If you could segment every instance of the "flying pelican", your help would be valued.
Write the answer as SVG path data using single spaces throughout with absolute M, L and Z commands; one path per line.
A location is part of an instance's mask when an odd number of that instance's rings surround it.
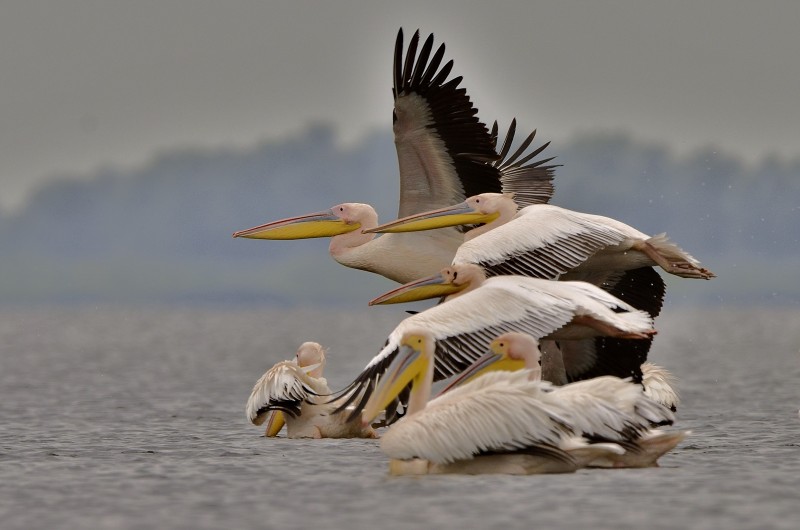
M 436 344 L 435 381 L 458 374 L 485 352 L 490 341 L 503 332 L 522 331 L 539 338 L 568 341 L 600 336 L 645 339 L 654 334 L 652 318 L 645 312 L 636 309 L 595 286 L 585 282 L 560 282 L 515 276 L 499 276 L 483 280 L 482 272 L 476 265 L 449 270 L 457 283 L 442 281 L 419 282 L 419 289 L 430 297 L 450 294 L 452 299 L 404 319 L 390 335 L 384 347 L 353 382 L 338 393 L 345 402 L 339 408 L 358 402 L 353 411 L 358 412 L 369 397 L 375 382 L 395 357 L 402 334 L 411 327 L 425 327 L 432 333 Z M 640 369 L 640 364 L 610 352 L 608 357 L 568 359 L 567 372 L 571 380 L 580 379 L 601 365 L 611 373 L 629 374 Z M 393 291 L 398 299 L 412 297 L 413 285 Z M 392 422 L 394 410 L 387 411 L 387 421 Z M 451 294 L 461 290 L 456 297 Z
M 249 421 L 256 425 L 262 425 L 266 420 L 267 424 L 265 436 L 270 437 L 277 435 L 285 422 L 288 438 L 347 438 L 352 437 L 375 438 L 376 434 L 370 426 L 362 427 L 357 421 L 351 422 L 346 421 L 347 412 L 330 414 L 336 407 L 336 403 L 326 403 L 327 396 L 331 393 L 326 380 L 322 375 L 325 363 L 325 353 L 321 345 L 315 342 L 305 342 L 298 349 L 294 360 L 279 362 L 264 374 L 255 385 L 247 402 L 246 411 Z
M 495 473 L 520 474 L 572 472 L 594 460 L 616 457 L 624 453 L 620 446 L 612 443 L 589 444 L 569 423 L 578 413 L 567 409 L 557 400 L 547 399 L 546 388 L 540 381 L 530 381 L 526 372 L 489 374 L 449 392 L 429 402 L 434 371 L 434 335 L 424 328 L 410 328 L 401 336 L 398 354 L 363 409 L 362 424 L 367 425 L 411 383 L 407 414 L 382 436 L 381 448 L 391 458 L 390 474 L 460 473 L 473 474 Z M 636 429 L 634 425 L 619 424 L 618 428 Z
M 417 57 L 419 31 L 412 36 L 404 61 L 402 28 L 398 33 L 394 55 L 394 106 L 393 127 L 400 172 L 400 192 L 399 217 L 453 204 L 477 193 L 515 190 L 521 205 L 547 202 L 553 193 L 553 166 L 544 165 L 553 158 L 527 163 L 549 144 L 544 145 L 530 153 L 524 154 L 534 137 L 535 130 L 512 155 L 508 156 L 517 123 L 512 122 L 500 152 L 496 152 L 497 142 L 497 126 L 490 132 L 476 116 L 477 112 L 464 88 L 459 88 L 462 77 L 447 80 L 453 65 L 452 59 L 440 68 L 446 47 L 442 43 L 432 57 L 433 35 L 428 36 Z M 329 252 L 336 261 L 348 267 L 370 271 L 402 283 L 430 274 L 449 264 L 462 240 L 461 234 L 454 228 L 421 234 L 399 234 L 377 237 L 362 230 L 378 227 L 378 216 L 372 206 L 360 203 L 342 203 L 323 211 L 277 221 L 234 233 L 234 237 L 262 239 L 298 239 L 331 236 Z M 412 251 L 417 255 L 414 260 L 402 259 Z
M 488 279 L 481 267 L 469 263 L 444 268 L 440 273 L 403 285 L 370 301 L 370 305 L 398 303 L 444 296 L 445 302 L 419 314 L 425 314 L 435 310 L 449 313 L 458 309 L 471 314 L 472 322 L 465 327 L 479 331 L 485 341 L 484 346 L 495 336 L 506 331 L 528 331 L 507 310 L 517 304 L 520 314 L 544 312 L 548 315 L 555 314 L 564 320 L 552 320 L 548 323 L 557 327 L 536 329 L 529 326 L 529 333 L 541 339 L 559 341 L 559 346 L 577 342 L 583 344 L 589 339 L 602 336 L 646 341 L 655 334 L 651 327 L 648 333 L 621 333 L 622 323 L 613 324 L 608 320 L 602 325 L 594 321 L 595 331 L 602 328 L 602 332 L 586 333 L 585 326 L 580 326 L 582 333 L 568 333 L 571 326 L 553 333 L 562 324 L 580 322 L 592 302 L 593 311 L 600 311 L 598 304 L 618 317 L 637 319 L 637 325 L 644 324 L 652 327 L 652 319 L 646 312 L 638 310 L 590 283 L 571 281 L 556 282 L 519 276 L 496 276 Z M 643 361 L 638 354 L 631 354 L 626 350 L 575 348 L 567 349 L 567 355 L 557 350 L 557 359 L 563 359 L 567 382 L 604 375 L 641 379 L 641 365 Z M 456 301 L 460 302 L 449 311 L 443 308 Z M 492 325 L 492 332 L 488 333 L 482 329 Z
M 509 194 L 481 193 L 456 205 L 408 216 L 364 231 L 372 233 L 397 233 L 463 225 L 481 225 L 465 233 L 464 241 L 454 257 L 453 264 L 472 263 L 482 266 L 488 275 L 513 274 L 550 279 L 576 279 L 588 281 L 609 271 L 622 271 L 657 265 L 669 273 L 688 278 L 710 279 L 716 276 L 710 271 L 701 267 L 696 259 L 668 240 L 665 234 L 649 236 L 619 221 L 607 217 L 573 211 L 549 204 L 534 204 L 517 211 L 517 204 Z
M 675 419 L 669 406 L 654 399 L 640 385 L 612 376 L 604 376 L 560 386 L 549 387 L 548 397 L 559 400 L 573 410 L 581 410 L 581 415 L 571 421 L 571 425 L 591 440 L 599 440 L 617 443 L 627 450 L 622 455 L 607 455 L 588 465 L 599 467 L 648 467 L 657 465 L 657 459 L 677 445 L 689 433 L 685 432 L 670 432 L 650 428 L 651 425 L 671 425 Z M 544 362 L 541 358 L 538 341 L 528 334 L 512 332 L 497 337 L 490 345 L 490 351 L 461 374 L 443 390 L 444 395 L 453 389 L 491 371 L 527 369 L 531 380 L 541 380 Z

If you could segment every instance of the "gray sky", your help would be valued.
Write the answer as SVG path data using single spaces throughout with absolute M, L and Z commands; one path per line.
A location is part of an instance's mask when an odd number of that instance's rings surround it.
M 651 2 L 633 1 L 546 1 L 468 2 L 423 0 L 306 2 L 170 0 L 80 0 L 20 1 L 0 5 L 0 207 L 17 207 L 32 189 L 56 175 L 84 175 L 104 166 L 129 167 L 145 163 L 159 152 L 174 146 L 245 146 L 302 130 L 310 121 L 333 121 L 346 142 L 356 140 L 374 127 L 390 128 L 392 50 L 397 29 L 402 26 L 409 36 L 417 27 L 447 44 L 447 57 L 455 60 L 454 73 L 463 77 L 484 121 L 518 119 L 525 128 L 537 127 L 542 139 L 563 140 L 578 130 L 626 129 L 646 140 L 670 142 L 679 152 L 711 142 L 753 161 L 767 153 L 800 156 L 800 1 L 743 2 L 723 0 Z

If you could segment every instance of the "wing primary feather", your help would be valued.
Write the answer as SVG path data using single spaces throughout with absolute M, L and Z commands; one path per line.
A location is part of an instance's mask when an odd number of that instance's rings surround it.
M 402 74 L 403 78 L 403 86 L 409 86 L 412 76 L 414 61 L 419 40 L 419 29 L 414 34 L 409 42 Z
M 423 44 L 413 70 L 411 77 L 411 85 L 414 86 L 419 85 L 421 79 L 428 61 L 433 44 L 433 34 L 430 34 Z
M 438 48 L 426 69 L 420 81 L 420 86 L 425 86 L 429 85 L 440 65 L 445 53 L 445 45 L 441 44 Z
M 402 62 L 403 38 L 403 32 L 401 27 L 397 36 L 394 53 L 393 71 L 394 75 L 394 85 L 393 93 L 395 99 L 398 97 L 403 87 L 402 82 L 402 72 L 401 68 Z
M 506 156 L 510 149 L 512 144 L 516 129 L 516 118 L 513 118 L 505 138 L 503 144 L 501 151 L 499 154 L 499 160 L 504 161 Z M 497 122 L 494 123 L 497 125 Z
M 509 165 L 514 165 L 515 160 L 521 156 L 527 148 L 532 142 L 536 133 L 535 129 L 520 145 L 516 151 L 511 156 L 505 163 Z M 508 146 L 510 150 L 510 142 L 509 137 L 513 140 L 513 135 L 510 127 L 508 136 L 509 144 Z M 512 121 L 512 125 L 514 125 L 514 121 Z M 519 165 L 523 162 L 521 162 L 517 165 Z
M 431 81 L 431 85 L 435 86 L 442 85 L 451 71 L 453 66 L 453 60 L 449 60 L 436 75 Z M 459 76 L 459 80 L 459 83 L 461 78 Z

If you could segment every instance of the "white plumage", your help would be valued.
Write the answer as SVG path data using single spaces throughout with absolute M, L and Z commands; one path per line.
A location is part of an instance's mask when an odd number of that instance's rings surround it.
M 605 376 L 554 387 L 550 382 L 541 382 L 543 394 L 539 398 L 542 402 L 559 404 L 565 408 L 563 423 L 571 427 L 574 433 L 583 435 L 592 440 L 616 443 L 625 448 L 626 452 L 620 455 L 607 455 L 587 465 L 602 467 L 642 467 L 656 465 L 657 459 L 680 442 L 688 433 L 656 430 L 653 426 L 672 424 L 675 418 L 669 406 L 650 398 L 640 385 L 616 377 Z M 441 397 L 445 398 L 450 392 L 459 391 L 458 384 L 467 381 L 478 381 L 493 374 L 489 370 L 505 370 L 524 367 L 532 380 L 539 380 L 541 376 L 539 344 L 537 340 L 526 334 L 513 332 L 501 335 L 491 343 L 489 352 L 466 370 L 462 374 Z M 510 377 L 513 372 L 503 371 L 499 377 Z
M 642 382 L 645 393 L 649 397 L 674 411 L 680 403 L 680 398 L 677 389 L 677 381 L 674 375 L 666 369 L 662 367 L 646 361 L 642 366 L 643 377 Z

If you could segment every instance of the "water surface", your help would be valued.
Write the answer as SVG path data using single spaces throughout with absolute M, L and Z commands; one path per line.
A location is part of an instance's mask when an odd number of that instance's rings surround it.
M 649 357 L 678 375 L 682 397 L 677 427 L 694 431 L 691 437 L 661 461 L 661 468 L 633 470 L 582 470 L 575 474 L 519 477 L 491 476 L 388 477 L 387 460 L 374 440 L 310 440 L 264 439 L 262 430 L 245 422 L 244 405 L 255 380 L 276 361 L 289 358 L 301 342 L 314 339 L 329 348 L 328 379 L 333 389 L 343 386 L 365 365 L 403 315 L 402 309 L 355 312 L 97 307 L 77 309 L 0 309 L 0 519 L 2 528 L 404 528 L 417 524 L 440 528 L 634 528 L 795 528 L 800 516 L 800 310 L 690 310 L 671 308 L 657 321 L 659 333 Z

